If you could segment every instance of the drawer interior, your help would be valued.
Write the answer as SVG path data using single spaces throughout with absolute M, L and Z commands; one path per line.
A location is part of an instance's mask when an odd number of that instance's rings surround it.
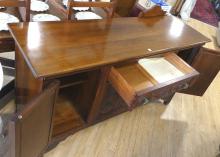
M 191 67 L 180 58 L 174 53 L 167 53 L 162 56 L 151 58 L 145 58 L 141 59 L 134 63 L 130 63 L 126 65 L 112 67 L 109 78 L 109 80 L 112 85 L 118 93 L 128 105 L 130 108 L 134 104 L 138 97 L 146 95 L 152 92 L 162 88 L 169 87 L 173 85 L 177 85 L 183 81 L 191 79 L 199 74 L 196 70 Z

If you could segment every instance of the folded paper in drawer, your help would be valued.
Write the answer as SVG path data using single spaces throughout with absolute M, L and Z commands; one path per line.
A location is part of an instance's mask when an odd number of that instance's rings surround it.
M 161 57 L 159 58 L 152 58 L 146 59 L 148 58 L 140 59 L 138 62 L 138 64 L 152 76 L 158 83 L 162 83 L 179 77 L 186 75 L 178 69 L 164 58 L 165 57 Z

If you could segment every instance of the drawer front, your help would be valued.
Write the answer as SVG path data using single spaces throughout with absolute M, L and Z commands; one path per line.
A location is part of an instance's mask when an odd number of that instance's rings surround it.
M 147 95 L 143 96 L 150 100 L 161 99 L 168 97 L 176 92 L 180 91 L 184 89 L 188 88 L 190 80 L 192 80 L 190 79 L 192 78 L 188 79 L 172 84 L 162 88 L 160 88 L 151 92 L 146 94 Z
M 151 100 L 156 99 L 165 98 L 171 95 L 180 90 L 188 88 L 188 85 L 191 79 L 199 75 L 199 73 L 187 64 L 174 53 L 168 53 L 158 58 L 154 58 L 142 60 L 139 62 L 129 64 L 118 67 L 112 67 L 109 78 L 109 81 L 128 106 L 129 110 L 136 106 L 140 104 L 146 98 Z

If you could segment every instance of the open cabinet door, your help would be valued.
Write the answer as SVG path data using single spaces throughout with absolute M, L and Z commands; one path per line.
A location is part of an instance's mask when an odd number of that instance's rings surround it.
M 200 96 L 202 96 L 205 92 L 214 79 L 218 73 L 220 69 L 220 52 L 204 48 L 201 48 L 199 53 L 195 58 L 191 66 L 199 72 L 200 74 L 197 78 L 193 79 L 191 83 L 189 88 L 181 92 L 183 93 Z
M 54 111 L 54 106 L 58 90 L 59 84 L 58 82 L 53 82 L 55 83 L 50 84 L 47 89 L 32 101 L 26 105 L 26 107 L 20 112 L 15 115 L 9 123 L 9 138 L 11 146 L 10 147 L 10 153 L 11 153 L 10 157 L 40 157 L 43 153 L 47 146 L 50 140 L 52 128 L 52 119 Z

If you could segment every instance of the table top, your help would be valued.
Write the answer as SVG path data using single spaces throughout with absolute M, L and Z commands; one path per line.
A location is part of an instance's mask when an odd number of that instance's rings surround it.
M 144 18 L 115 18 L 111 20 L 108 19 L 104 20 L 82 21 L 48 22 L 36 23 L 32 22 L 28 23 L 10 24 L 10 30 L 22 54 L 35 77 L 49 77 L 86 70 L 99 66 L 113 64 L 127 60 L 141 58 L 162 53 L 191 47 L 203 44 L 210 41 L 209 39 L 185 24 L 177 18 L 172 16 L 160 16 L 162 17 Z
M 220 48 L 217 43 L 216 36 L 216 34 L 217 28 L 213 26 L 197 20 L 192 18 L 188 21 L 187 20 L 187 24 L 192 27 L 198 31 L 202 34 L 212 40 L 211 41 L 211 42 L 206 43 L 203 47 L 209 49 L 213 50 L 220 53 Z

